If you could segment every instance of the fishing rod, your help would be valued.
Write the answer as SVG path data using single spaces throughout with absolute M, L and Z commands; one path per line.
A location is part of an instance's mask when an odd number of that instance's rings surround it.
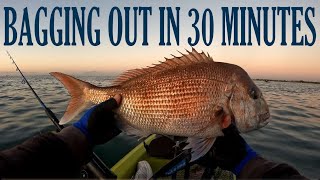
M 19 72 L 23 79 L 23 81 L 22 82 L 27 84 L 29 88 L 32 92 L 38 101 L 41 105 L 47 115 L 52 122 L 55 126 L 58 132 L 62 130 L 64 127 L 64 126 L 59 124 L 59 121 L 55 114 L 48 108 L 34 90 L 20 69 L 9 52 L 7 50 L 6 52 L 10 59 L 15 66 L 17 71 Z M 101 179 L 103 179 L 107 177 L 110 178 L 116 178 L 116 176 L 102 161 L 93 151 L 93 157 L 91 161 L 87 164 L 87 168 L 97 177 Z
M 10 60 L 12 60 L 12 63 L 16 66 L 16 70 L 19 72 L 23 79 L 23 81 L 22 82 L 27 84 L 30 89 L 38 101 L 39 102 L 49 118 L 56 127 L 58 132 L 59 131 L 60 131 L 65 127 L 61 125 L 60 126 L 59 121 L 53 112 L 48 108 L 46 106 L 34 90 L 28 81 L 25 77 L 24 75 L 14 60 L 11 55 L 8 51 L 6 51 L 8 56 L 9 56 Z

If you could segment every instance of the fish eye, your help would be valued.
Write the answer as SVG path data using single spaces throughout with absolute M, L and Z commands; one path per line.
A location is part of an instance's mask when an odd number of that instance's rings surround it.
M 250 91 L 250 97 L 254 99 L 258 99 L 258 95 L 256 91 L 253 89 Z

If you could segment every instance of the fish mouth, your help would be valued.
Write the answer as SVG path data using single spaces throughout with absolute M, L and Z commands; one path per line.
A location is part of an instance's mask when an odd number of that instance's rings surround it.
M 269 122 L 268 118 L 269 119 L 270 118 L 270 114 L 271 113 L 268 112 L 258 115 L 259 123 L 259 127 L 262 127 L 268 124 Z

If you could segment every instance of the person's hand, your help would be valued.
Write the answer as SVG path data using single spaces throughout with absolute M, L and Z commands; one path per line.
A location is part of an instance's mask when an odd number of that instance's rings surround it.
M 236 175 L 240 175 L 239 174 L 244 167 L 249 161 L 257 156 L 257 154 L 245 141 L 240 135 L 239 132 L 236 127 L 232 124 L 230 126 L 222 130 L 224 134 L 224 136 L 218 137 L 215 142 L 213 146 L 214 150 L 214 155 L 213 155 L 215 163 L 221 168 L 232 172 Z
M 80 120 L 73 124 L 73 126 L 79 129 L 87 138 L 92 145 L 101 144 L 102 144 L 108 141 L 119 134 L 121 131 L 117 128 L 116 124 L 116 120 L 114 116 L 116 114 L 112 111 L 115 109 L 120 105 L 121 100 L 121 96 L 119 95 L 115 95 L 114 98 L 110 98 L 110 99 L 95 106 L 90 109 L 82 116 Z

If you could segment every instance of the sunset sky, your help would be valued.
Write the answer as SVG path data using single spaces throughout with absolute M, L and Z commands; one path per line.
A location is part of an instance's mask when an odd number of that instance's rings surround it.
M 254 78 L 263 78 L 297 80 L 303 80 L 320 81 L 320 13 L 320 3 L 316 0 L 303 3 L 307 1 L 260 1 L 243 1 L 239 2 L 233 1 L 198 1 L 194 5 L 191 0 L 187 1 L 147 1 L 88 1 L 82 4 L 73 2 L 55 1 L 23 1 L 14 0 L 16 1 L 1 1 L 0 7 L 0 74 L 6 72 L 14 72 L 14 68 L 6 55 L 5 50 L 9 51 L 23 70 L 25 72 L 34 72 L 46 74 L 53 71 L 58 71 L 68 73 L 76 73 L 94 71 L 113 74 L 118 74 L 128 69 L 144 67 L 164 60 L 164 57 L 171 57 L 170 54 L 179 55 L 178 51 L 185 52 L 185 49 L 191 49 L 187 42 L 187 38 L 194 35 L 194 30 L 190 27 L 194 19 L 188 16 L 188 9 L 195 8 L 202 12 L 206 8 L 210 8 L 214 16 L 214 43 L 209 46 L 205 46 L 201 41 L 194 47 L 199 51 L 204 51 L 209 53 L 215 61 L 221 61 L 236 64 L 242 67 Z M 34 27 L 34 18 L 36 10 L 41 6 L 47 6 L 49 16 L 54 6 L 74 6 L 78 7 L 85 6 L 88 8 L 95 6 L 100 7 L 100 18 L 95 18 L 94 26 L 101 29 L 101 45 L 95 48 L 87 43 L 86 47 L 81 45 L 70 47 L 63 46 L 59 47 L 54 46 L 49 42 L 50 45 L 43 47 L 37 45 L 31 46 L 18 46 L 17 43 L 13 46 L 3 46 L 4 38 L 4 30 L 3 26 L 4 18 L 4 12 L 3 7 L 10 6 L 16 9 L 18 15 L 17 26 L 19 39 L 22 11 L 23 7 L 28 7 L 31 26 L 32 30 Z M 253 37 L 254 46 L 250 47 L 246 46 L 242 47 L 236 46 L 221 46 L 222 38 L 222 16 L 221 7 L 224 6 L 230 7 L 235 6 L 269 6 L 292 6 L 315 7 L 315 17 L 311 19 L 317 31 L 317 39 L 315 44 L 311 47 L 300 46 L 294 47 L 290 46 L 291 40 L 291 16 L 287 16 L 287 41 L 289 46 L 280 46 L 281 36 L 281 19 L 277 16 L 276 30 L 277 28 L 275 46 L 269 47 L 264 45 L 260 46 L 256 45 L 255 37 Z M 151 6 L 153 9 L 152 15 L 149 20 L 148 35 L 149 46 L 142 46 L 142 17 L 138 16 L 138 37 L 137 44 L 132 47 L 126 45 L 123 37 L 122 42 L 119 46 L 115 47 L 111 45 L 108 37 L 107 24 L 109 11 L 114 6 L 122 7 L 127 6 Z M 176 46 L 174 40 L 172 46 L 159 46 L 159 6 L 180 6 L 180 46 Z M 298 16 L 301 20 L 301 32 L 298 33 L 299 37 L 306 34 L 311 38 L 309 29 L 304 20 L 304 16 Z M 41 28 L 48 28 L 49 17 L 42 17 Z M 64 19 L 62 18 L 56 20 L 57 28 L 64 24 Z M 34 44 L 36 42 L 33 35 Z

